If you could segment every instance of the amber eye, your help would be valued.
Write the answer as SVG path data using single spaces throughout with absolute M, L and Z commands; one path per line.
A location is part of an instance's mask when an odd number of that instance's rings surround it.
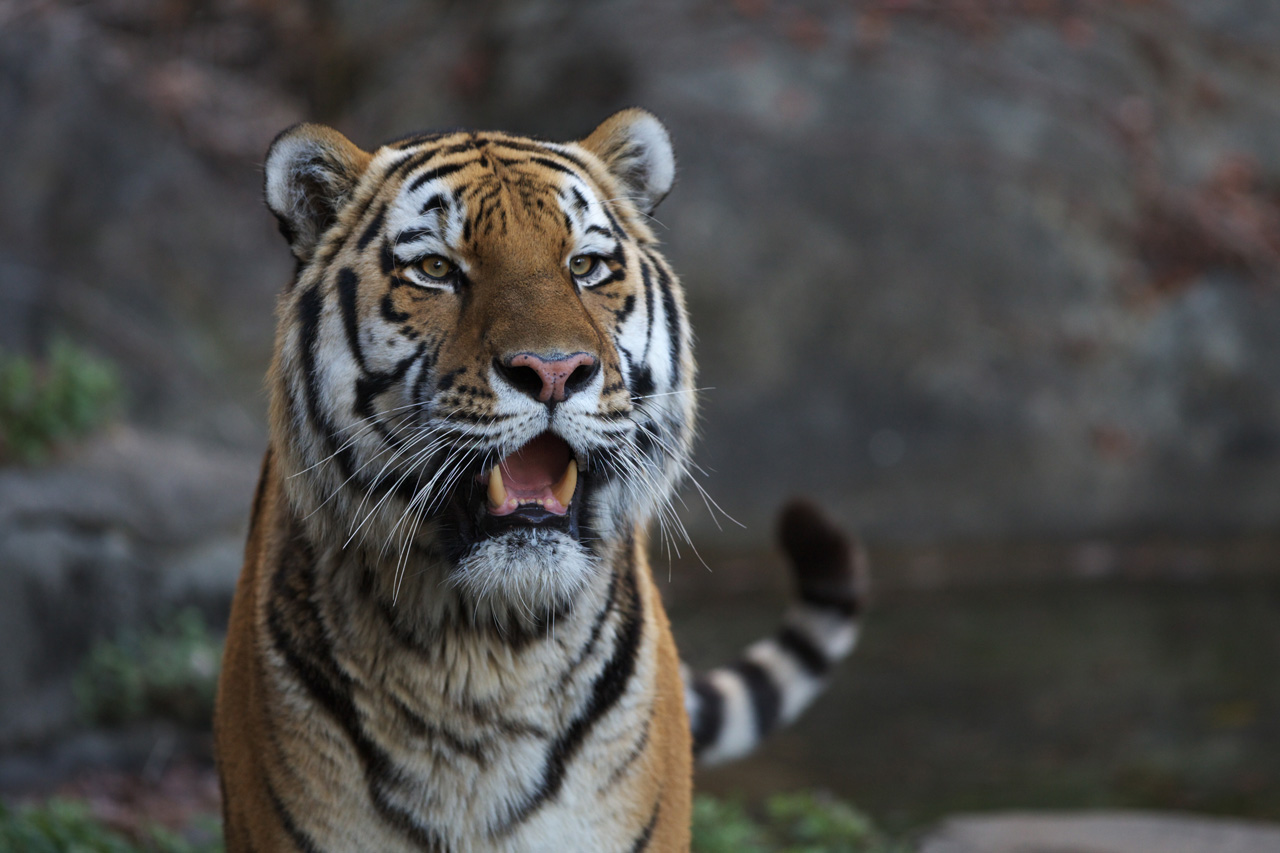
M 595 267 L 598 259 L 592 255 L 580 255 L 572 258 L 569 263 L 569 269 L 574 276 L 583 277 L 589 274 Z
M 440 280 L 448 278 L 454 272 L 454 266 L 448 259 L 434 254 L 419 262 L 417 266 L 419 270 L 431 279 Z

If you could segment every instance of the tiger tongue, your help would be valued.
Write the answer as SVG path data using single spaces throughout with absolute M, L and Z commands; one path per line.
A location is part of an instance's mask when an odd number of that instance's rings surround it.
M 562 478 L 570 460 L 571 452 L 566 442 L 548 432 L 539 436 L 503 460 L 500 464 L 505 487 L 519 497 L 540 497 Z

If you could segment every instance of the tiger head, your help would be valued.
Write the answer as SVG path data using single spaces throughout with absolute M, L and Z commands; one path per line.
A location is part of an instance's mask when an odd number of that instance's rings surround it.
M 499 133 L 459 132 L 408 137 L 367 153 L 330 128 L 305 123 L 287 130 L 271 145 L 266 164 L 266 198 L 298 262 L 296 278 L 281 298 L 275 356 L 270 378 L 272 447 L 294 512 L 320 542 L 439 565 L 453 581 L 480 594 L 553 602 L 571 595 L 606 555 L 659 512 L 669 512 L 671 495 L 686 471 L 695 410 L 690 334 L 681 287 L 660 254 L 647 218 L 673 185 L 674 159 L 666 128 L 645 110 L 615 113 L 582 141 L 559 144 Z

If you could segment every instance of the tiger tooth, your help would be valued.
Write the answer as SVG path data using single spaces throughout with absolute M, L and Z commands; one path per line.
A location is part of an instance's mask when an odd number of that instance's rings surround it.
M 553 487 L 552 492 L 557 501 L 564 507 L 568 507 L 575 491 L 578 477 L 578 469 L 576 461 L 571 459 L 560 481 Z
M 491 471 L 488 486 L 488 498 L 491 505 L 495 507 L 502 507 L 507 502 L 508 497 L 500 471 L 500 466 L 495 465 Z

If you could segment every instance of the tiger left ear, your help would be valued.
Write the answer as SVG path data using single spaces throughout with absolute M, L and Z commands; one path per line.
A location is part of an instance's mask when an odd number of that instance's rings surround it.
M 629 198 L 642 213 L 650 214 L 669 192 L 674 182 L 675 172 L 675 159 L 670 137 L 665 127 L 654 115 L 643 109 L 630 108 L 611 115 L 579 144 L 597 156 L 619 182 Z
M 265 193 L 268 206 L 278 219 L 280 228 L 296 258 L 304 263 L 309 259 L 324 233 L 334 222 L 354 191 L 372 156 L 358 147 L 337 131 L 326 126 L 303 123 L 284 130 L 271 144 L 265 163 Z

